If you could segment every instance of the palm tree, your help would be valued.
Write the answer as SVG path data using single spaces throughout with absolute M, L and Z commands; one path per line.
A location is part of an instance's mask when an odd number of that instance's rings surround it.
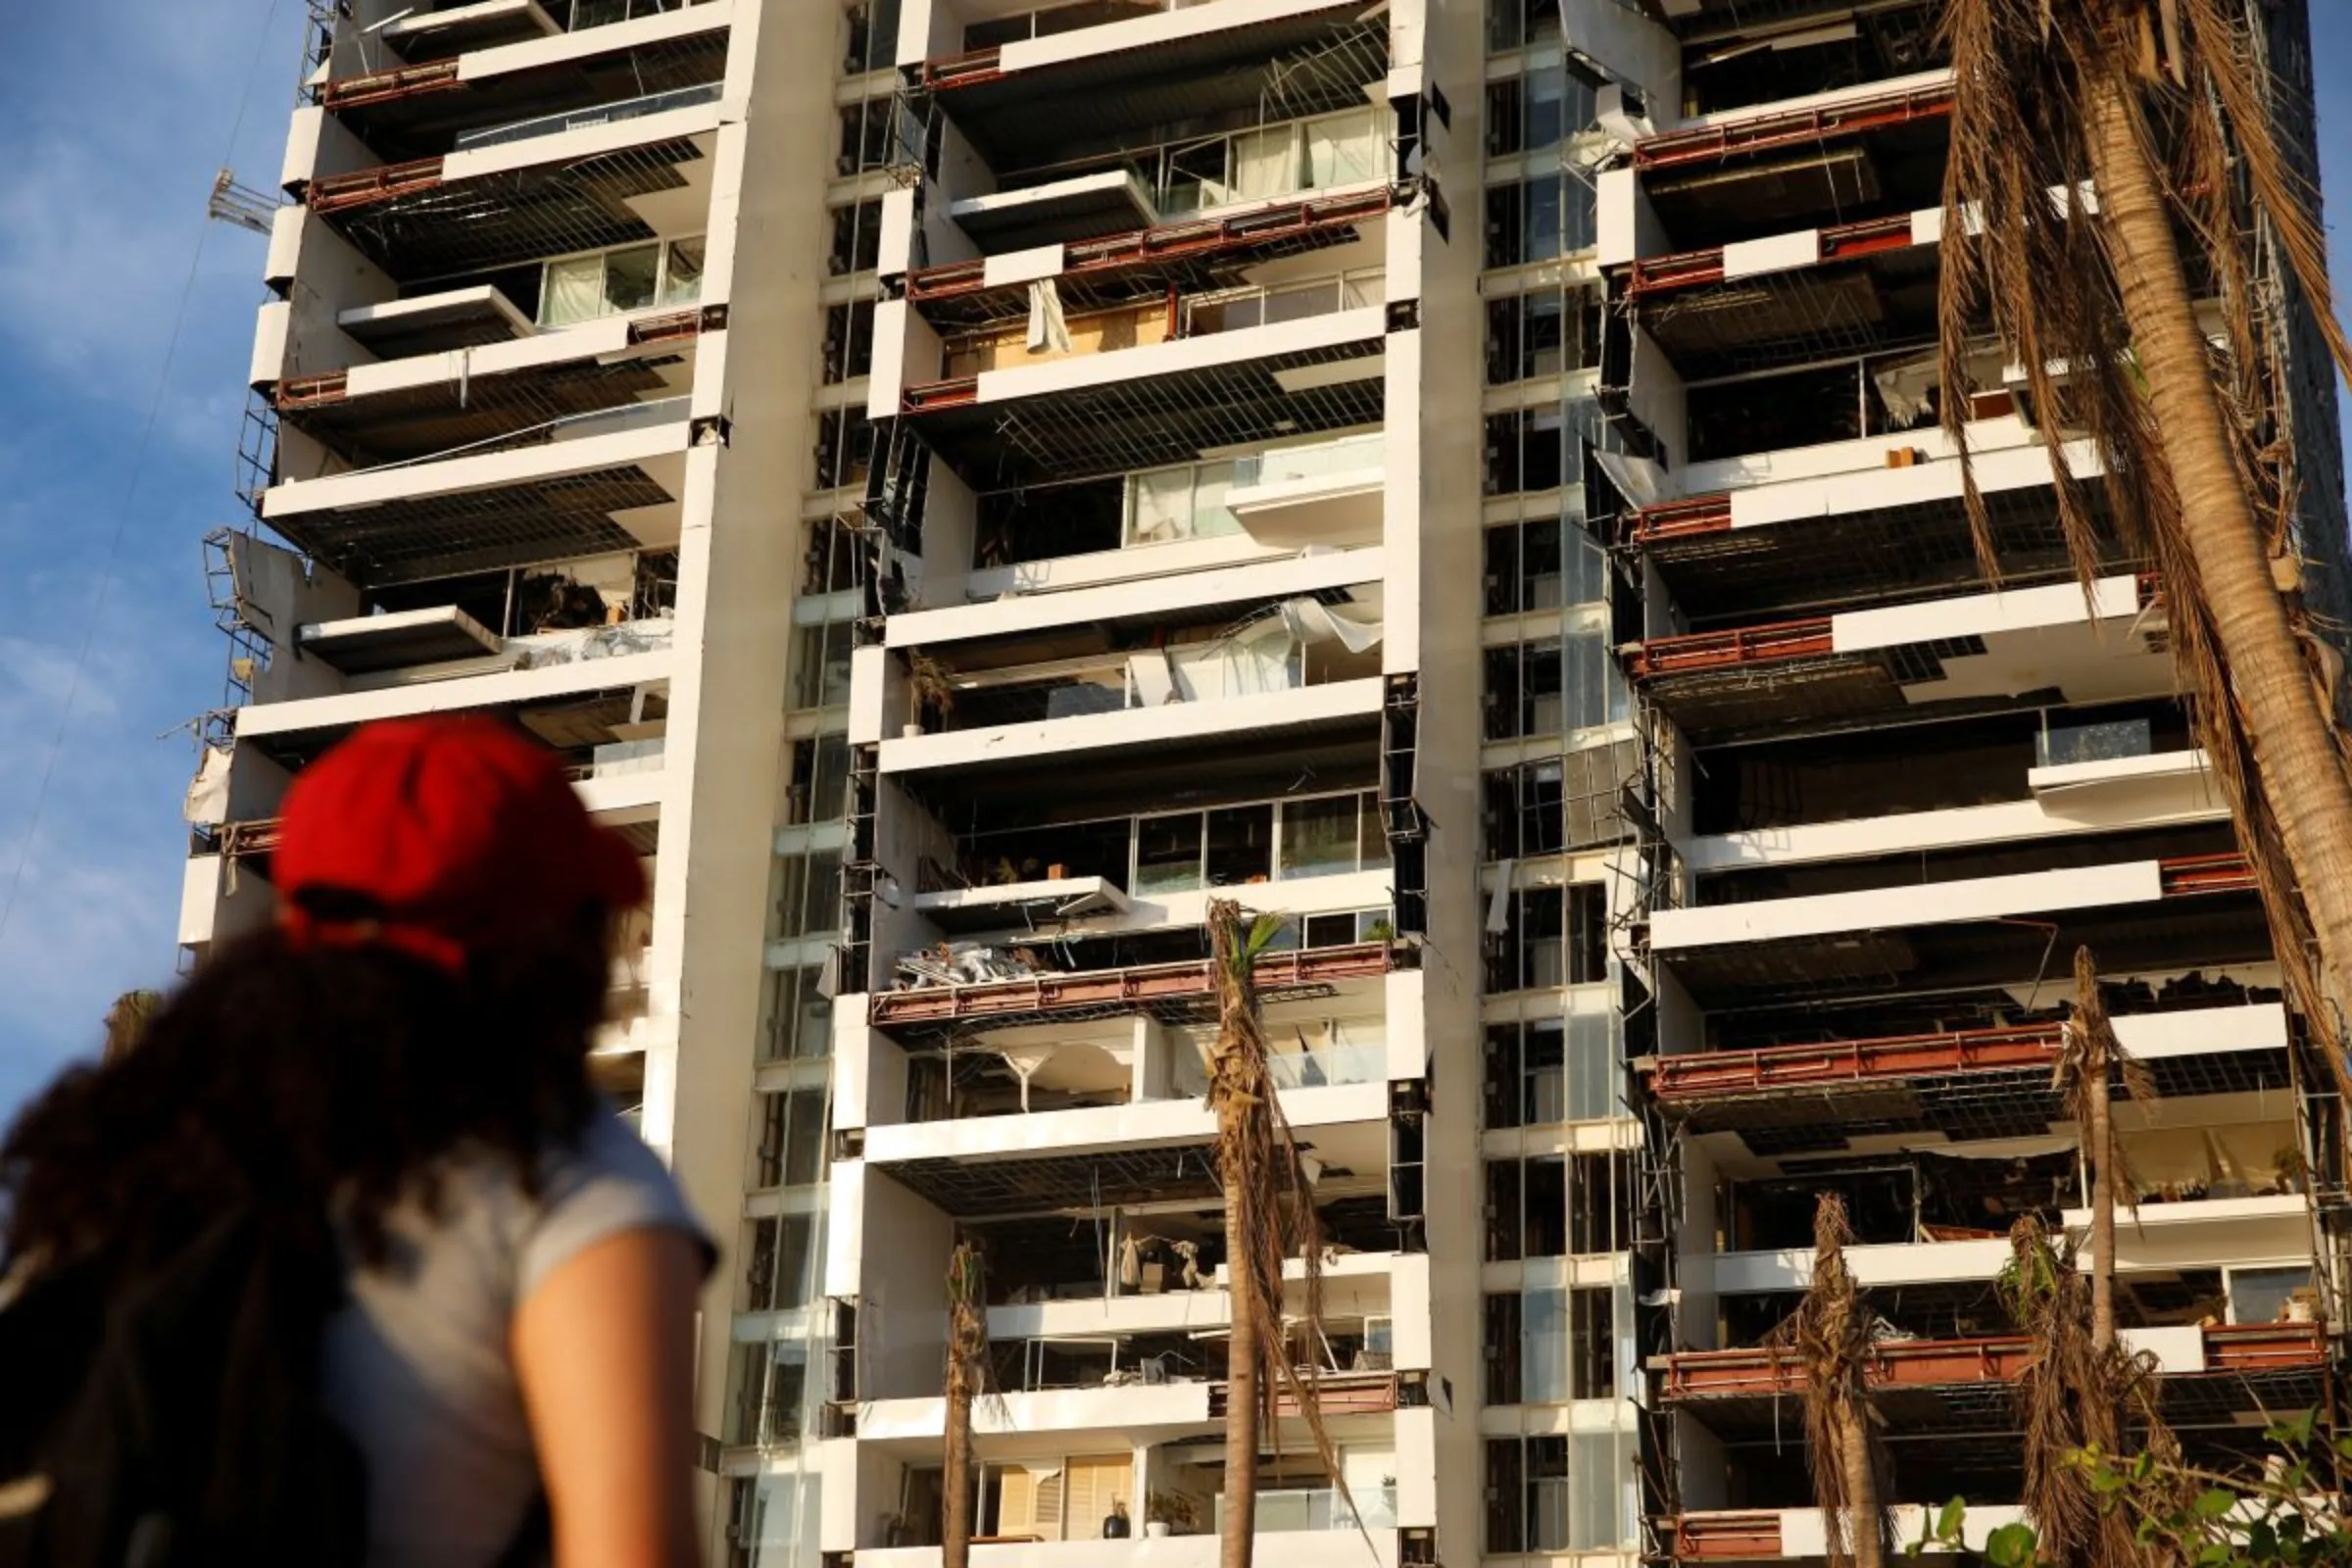
M 2322 652 L 2304 628 L 2290 533 L 2295 484 L 2277 432 L 2279 321 L 2246 235 L 2267 234 L 2313 308 L 2338 365 L 2352 371 L 2352 353 L 2334 322 L 2308 177 L 2282 158 L 2271 125 L 2269 81 L 2250 35 L 2224 13 L 2224 0 L 1946 0 L 1956 84 L 1939 301 L 1944 426 L 1967 457 L 1968 355 L 1984 318 L 2024 374 L 2033 423 L 2048 447 L 2069 555 L 2086 585 L 2100 564 L 2103 526 L 2063 454 L 2066 442 L 2084 437 L 2104 465 L 2105 529 L 2159 569 L 2180 683 L 2256 875 L 2287 983 L 2325 1040 L 2339 1047 L 2340 1004 L 2352 992 L 2352 798 Z M 2230 353 L 2216 356 L 2201 326 L 2176 225 L 2191 233 L 2227 322 Z M 1993 581 L 2000 573 L 1986 508 L 1971 473 L 1965 493 L 1981 564 Z M 2340 1049 L 2328 1053 L 2340 1083 L 2352 1089 Z
M 2054 1074 L 2053 1088 L 2065 1097 L 2070 1115 L 2082 1131 L 2082 1155 L 2091 1174 L 2091 1252 L 2090 1334 L 2093 1348 L 2106 1354 L 2117 1345 L 2114 1299 L 2116 1217 L 2119 1180 L 2127 1176 L 2112 1119 L 2111 1085 L 2117 1075 L 2134 1100 L 2152 1099 L 2154 1089 L 2144 1066 L 2127 1054 L 2116 1038 L 2099 993 L 2095 958 L 2087 947 L 2079 947 L 2075 958 L 2075 1002 Z M 2122 1201 L 2136 1209 L 2136 1202 L 2128 1195 Z
M 101 1058 L 110 1064 L 128 1054 L 138 1044 L 155 1014 L 162 1008 L 165 999 L 161 993 L 151 990 L 132 990 L 120 995 L 107 1013 L 104 1021 L 105 1037 Z
M 987 1378 L 987 1337 L 981 1256 L 967 1239 L 954 1247 L 947 1274 L 948 1337 L 945 1372 L 947 1408 L 943 1477 L 942 1568 L 967 1568 L 973 1528 L 972 1441 L 972 1409 Z
M 1207 911 L 1218 1013 L 1207 1097 L 1217 1124 L 1216 1164 L 1222 1191 L 1232 1318 L 1228 1356 L 1221 1568 L 1250 1568 L 1253 1558 L 1256 1472 L 1262 1435 L 1272 1433 L 1282 1394 L 1289 1393 L 1322 1462 L 1351 1513 L 1355 1510 L 1321 1414 L 1314 1377 L 1300 1373 L 1291 1352 L 1283 1308 L 1285 1262 L 1294 1253 L 1303 1259 L 1305 1280 L 1303 1326 L 1308 1344 L 1320 1344 L 1322 1319 L 1321 1237 L 1311 1190 L 1269 1072 L 1263 1021 L 1254 988 L 1254 962 L 1282 927 L 1278 916 L 1249 916 L 1231 900 L 1214 900 Z
M 1815 1249 L 1810 1284 L 1791 1324 L 1805 1378 L 1803 1397 L 1807 1453 L 1816 1503 L 1822 1513 L 1832 1568 L 1882 1568 L 1884 1533 L 1877 1448 L 1865 1381 L 1873 1348 L 1870 1321 L 1842 1253 L 1853 1237 L 1842 1199 L 1827 1192 L 1819 1194 L 1814 1227 Z

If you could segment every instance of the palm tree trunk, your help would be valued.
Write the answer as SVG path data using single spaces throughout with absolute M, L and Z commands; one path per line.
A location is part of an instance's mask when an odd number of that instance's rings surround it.
M 1883 1542 L 1875 1461 L 1867 1416 L 1861 1408 L 1839 1411 L 1840 1459 L 1848 1508 L 1847 1540 L 1855 1568 L 1883 1568 Z
M 1255 1476 L 1258 1452 L 1261 1400 L 1256 1314 L 1242 1307 L 1241 1260 L 1254 1255 L 1249 1230 L 1251 1221 L 1244 1184 L 1228 1176 L 1224 1184 L 1224 1220 L 1229 1276 L 1235 1298 L 1229 1343 L 1225 1427 L 1224 1506 L 1221 1528 L 1220 1568 L 1251 1568 L 1253 1554 Z
M 981 1356 L 986 1337 L 984 1298 L 980 1289 L 978 1252 L 970 1242 L 958 1242 L 952 1254 L 948 1278 L 947 1411 L 942 1481 L 942 1568 L 968 1568 L 975 1492 L 972 1477 L 972 1411 L 982 1372 Z
M 2155 425 L 2177 487 L 2181 528 L 2260 775 L 2317 938 L 2323 990 L 2341 1012 L 2352 973 L 2352 790 L 2324 709 L 2270 570 L 2266 543 L 2240 480 L 2166 201 L 2129 95 L 2137 89 L 2118 67 L 2086 82 L 2083 123 L 2105 232 Z
M 2116 1345 L 2115 1285 L 2116 1198 L 2114 1190 L 2110 1065 L 2101 1051 L 2094 1053 L 2083 1085 L 2089 1108 L 2089 1124 L 2084 1130 L 2086 1153 L 2091 1162 L 2092 1286 L 2092 1348 L 2104 1354 Z

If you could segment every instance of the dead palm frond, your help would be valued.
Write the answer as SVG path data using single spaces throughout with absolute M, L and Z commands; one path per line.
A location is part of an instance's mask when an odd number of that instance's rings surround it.
M 2161 1381 L 2152 1357 L 2094 1342 L 2089 1288 L 2071 1248 L 2054 1245 L 2036 1218 L 2028 1214 L 2011 1228 L 2011 1258 L 1996 1281 L 1996 1293 L 2018 1331 L 2033 1340 L 2033 1349 L 2014 1394 L 2022 1427 L 2023 1505 L 2037 1534 L 2039 1560 L 2068 1568 L 2137 1568 L 2144 1560 L 2131 1517 L 2091 1484 L 2083 1465 L 2084 1456 L 2122 1462 L 2129 1443 L 2150 1455 L 2161 1474 L 2178 1469 L 2180 1448 L 2159 1408 Z
M 2154 1084 L 2144 1065 L 2124 1052 L 2105 1010 L 2099 989 L 2095 957 L 2087 947 L 2079 947 L 2074 960 L 2075 998 L 2051 1082 L 2081 1133 L 2082 1155 L 2091 1175 L 2091 1316 L 2093 1343 L 2102 1349 L 2114 1347 L 2116 1334 L 2114 1305 L 2116 1214 L 2119 1205 L 2137 1210 L 2135 1186 L 2124 1157 L 2112 1115 L 2111 1089 L 2118 1079 L 2130 1097 L 2143 1104 L 2154 1102 Z
M 1285 1261 L 1296 1255 L 1304 1263 L 1303 1330 L 1310 1344 L 1320 1341 L 1323 1321 L 1322 1242 L 1312 1190 L 1277 1097 L 1254 981 L 1254 962 L 1281 927 L 1277 916 L 1248 914 L 1231 900 L 1214 900 L 1206 910 L 1219 1014 L 1207 1097 L 1217 1124 L 1216 1167 L 1224 1192 L 1232 1332 L 1229 1348 L 1223 1568 L 1250 1568 L 1254 1526 L 1255 1468 L 1262 1436 L 1271 1436 L 1286 1393 L 1303 1420 L 1318 1457 L 1351 1514 L 1356 1513 L 1321 1412 L 1315 1374 L 1301 1372 L 1291 1353 L 1283 1308 Z
M 2340 1004 L 2352 979 L 2352 781 L 2345 777 L 2331 690 L 2337 663 L 2306 629 L 2290 532 L 2295 481 L 2290 445 L 2281 439 L 2287 294 L 2278 291 L 2278 263 L 2298 286 L 2339 366 L 2352 369 L 2352 354 L 2333 320 L 2311 174 L 2284 155 L 2272 126 L 2273 83 L 2252 34 L 2216 0 L 1946 0 L 1944 25 L 1956 79 L 1939 300 L 1943 423 L 1962 457 L 1965 505 L 1984 576 L 2000 580 L 1988 513 L 1969 463 L 1970 362 L 1987 325 L 2023 390 L 2022 410 L 2049 451 L 2062 535 L 2083 584 L 2122 560 L 2151 564 L 2159 577 L 2178 680 L 2252 867 L 2290 993 L 2329 1046 L 2340 1046 Z M 2217 300 L 2230 350 L 2216 356 L 2195 314 L 2191 267 L 2202 294 Z M 2339 1048 L 2327 1053 L 2342 1086 L 2352 1091 Z M 2174 236 L 2180 227 L 2197 242 L 2185 263 Z
M 1885 1521 L 1881 1505 L 1880 1465 L 1874 1416 L 1867 1394 L 1867 1374 L 1873 1354 L 1872 1321 L 1843 1257 L 1854 1238 L 1842 1200 L 1833 1193 L 1818 1196 L 1814 1227 L 1815 1247 L 1811 1282 L 1788 1328 L 1804 1373 L 1803 1402 L 1807 1456 L 1816 1505 L 1822 1512 L 1831 1568 L 1879 1568 L 1884 1556 Z

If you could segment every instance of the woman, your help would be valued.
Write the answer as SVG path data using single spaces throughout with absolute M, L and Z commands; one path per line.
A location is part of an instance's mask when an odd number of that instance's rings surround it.
M 370 1568 L 482 1568 L 540 1555 L 543 1519 L 558 1568 L 694 1564 L 692 1378 L 695 1297 L 712 1253 L 665 1169 L 591 1089 L 585 1056 L 608 988 L 610 927 L 647 892 L 637 858 L 625 840 L 593 824 L 544 748 L 487 719 L 435 719 L 367 727 L 308 767 L 288 794 L 271 875 L 283 901 L 278 924 L 213 956 L 119 1060 L 70 1073 L 19 1120 L 0 1152 L 0 1202 L 8 1216 L 0 1274 L 99 1256 L 144 1256 L 237 1207 L 329 1216 L 346 1265 L 347 1298 L 325 1325 L 320 1396 L 367 1460 Z

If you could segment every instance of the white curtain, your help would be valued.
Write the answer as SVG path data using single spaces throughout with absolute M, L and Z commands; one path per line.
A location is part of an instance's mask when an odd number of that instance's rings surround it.
M 1299 188 L 1293 125 L 1286 123 L 1234 138 L 1235 195 L 1242 200 L 1281 195 Z
M 1133 485 L 1132 543 L 1157 543 L 1190 536 L 1191 529 L 1193 475 L 1190 467 L 1139 473 Z
M 604 259 L 601 255 L 548 263 L 539 318 L 546 325 L 563 325 L 595 318 L 605 314 L 604 285 Z
M 1568 1356 L 1570 1335 L 1565 1293 L 1559 1290 L 1524 1292 L 1521 1298 L 1521 1402 L 1529 1404 L 1566 1402 L 1570 1397 Z
M 1362 111 L 1316 121 L 1305 125 L 1305 182 L 1308 188 L 1318 189 L 1366 181 L 1379 177 L 1381 139 L 1373 111 Z
M 1028 285 L 1030 309 L 1026 337 L 1026 351 L 1032 355 L 1045 353 L 1065 354 L 1071 351 L 1071 341 L 1055 282 L 1051 277 L 1032 281 Z

